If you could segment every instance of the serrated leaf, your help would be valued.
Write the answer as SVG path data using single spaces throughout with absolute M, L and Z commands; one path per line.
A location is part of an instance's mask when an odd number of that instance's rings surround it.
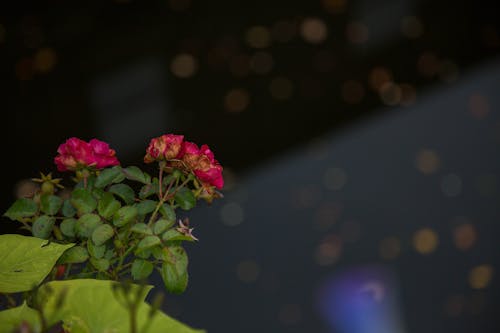
M 135 259 L 132 264 L 131 270 L 131 274 L 134 280 L 142 280 L 147 278 L 152 272 L 154 267 L 152 263 L 148 261 L 141 259 Z
M 107 246 L 103 245 L 98 246 L 94 244 L 92 240 L 89 240 L 87 243 L 87 248 L 89 255 L 97 259 L 103 258 L 106 252 L 106 247 Z
M 42 194 L 40 197 L 40 207 L 41 211 L 48 215 L 56 215 L 62 205 L 63 200 L 59 197 L 54 195 Z
M 192 241 L 190 242 L 196 241 L 191 237 L 187 236 L 174 229 L 169 229 L 171 230 L 167 230 L 162 236 L 162 240 L 165 241 Z
M 102 196 L 98 203 L 98 211 L 100 215 L 106 219 L 110 219 L 116 212 L 121 206 L 120 202 L 114 198 L 114 197 L 111 193 L 105 192 Z
M 184 210 L 189 210 L 195 207 L 196 203 L 196 199 L 192 191 L 187 188 L 183 187 L 178 191 L 177 192 L 174 197 L 176 203 L 179 204 L 179 207 Z
M 48 239 L 52 233 L 53 227 L 55 223 L 55 219 L 52 217 L 46 215 L 42 215 L 36 219 L 32 226 L 32 230 L 33 236 L 43 239 Z
M 160 274 L 167 290 L 173 293 L 178 294 L 184 292 L 187 286 L 188 282 L 188 274 L 187 270 L 188 264 L 188 259 L 187 255 L 185 251 L 182 247 L 178 246 L 168 247 L 168 256 L 166 260 L 162 265 L 160 272 Z
M 176 214 L 174 210 L 171 206 L 167 204 L 163 204 L 160 208 L 159 210 L 161 215 L 167 220 L 175 222 L 176 218 Z
M 102 258 L 98 259 L 93 257 L 91 257 L 89 261 L 97 270 L 102 271 L 106 271 L 109 267 L 110 263 L 108 259 Z
M 144 223 L 138 223 L 134 225 L 133 225 L 131 229 L 132 232 L 147 235 L 152 235 L 153 233 L 150 227 L 148 226 Z
M 157 235 L 163 232 L 168 228 L 172 226 L 175 222 L 173 221 L 169 221 L 166 219 L 160 219 L 156 221 L 153 226 L 153 233 Z
M 1 311 L 0 312 L 0 332 L 22 332 L 18 329 L 22 323 L 28 323 L 30 326 L 30 332 L 41 332 L 41 325 L 39 315 L 37 311 L 27 306 L 26 301 L 23 304 L 17 307 Z
M 62 208 L 62 212 L 63 216 L 68 217 L 72 217 L 76 214 L 76 210 L 71 204 L 70 200 L 68 199 L 64 201 Z
M 130 166 L 122 170 L 124 174 L 127 179 L 140 182 L 144 184 L 148 184 L 151 182 L 151 178 L 148 174 L 144 172 L 139 168 L 135 166 Z
M 87 251 L 84 247 L 80 246 L 75 246 L 65 251 L 58 261 L 61 264 L 72 263 L 82 263 L 86 261 L 89 257 L 89 255 Z
M 116 195 L 122 199 L 127 205 L 130 205 L 134 203 L 135 195 L 135 193 L 131 187 L 125 184 L 115 184 L 110 187 L 108 191 Z
M 113 237 L 114 233 L 114 231 L 112 227 L 108 224 L 103 224 L 94 229 L 94 230 L 92 234 L 92 241 L 98 246 L 103 244 L 108 240 Z
M 149 249 L 162 243 L 159 237 L 153 235 L 149 235 L 149 236 L 144 237 L 138 244 L 137 246 L 138 250 L 142 251 L 148 249 Z
M 63 245 L 49 242 L 40 238 L 17 235 L 6 234 L 0 236 L 0 293 L 12 293 L 26 291 L 30 290 L 41 282 L 49 273 L 63 252 L 75 244 L 65 244 Z
M 94 214 L 83 214 L 77 221 L 75 225 L 75 231 L 78 236 L 83 238 L 87 238 L 91 236 L 94 229 L 98 227 L 101 223 L 101 219 L 98 215 Z
M 61 321 L 65 324 L 74 322 L 76 317 L 79 327 L 84 327 L 88 331 L 79 331 L 73 333 L 84 333 L 93 332 L 97 333 L 112 332 L 131 332 L 128 307 L 123 306 L 124 298 L 138 300 L 136 332 L 159 333 L 202 333 L 203 331 L 193 329 L 171 318 L 159 310 L 151 314 L 153 310 L 151 306 L 144 302 L 147 293 L 151 290 L 151 286 L 142 287 L 138 285 L 131 285 L 125 297 L 122 292 L 115 292 L 117 283 L 113 281 L 89 279 L 75 279 L 73 280 L 53 281 L 46 284 L 40 289 L 36 296 L 36 302 L 44 305 L 44 312 L 49 326 Z M 58 299 L 64 299 L 63 305 L 58 305 Z
M 158 202 L 151 200 L 145 200 L 135 205 L 137 209 L 139 215 L 146 215 L 153 212 L 155 209 Z
M 98 188 L 103 188 L 108 185 L 114 183 L 119 183 L 123 181 L 125 177 L 120 166 L 113 166 L 115 167 L 108 168 L 101 170 L 95 181 L 94 186 Z
M 128 224 L 134 220 L 137 216 L 138 215 L 137 208 L 132 206 L 127 206 L 120 208 L 114 215 L 113 220 L 113 224 L 116 226 L 120 227 Z
M 79 215 L 83 215 L 84 214 L 93 212 L 96 208 L 97 202 L 92 195 L 91 192 L 83 188 L 78 188 L 73 191 L 72 195 L 70 200 L 72 205 L 76 208 Z
M 7 217 L 12 220 L 22 221 L 24 217 L 25 218 L 30 217 L 36 214 L 38 210 L 38 206 L 32 199 L 22 198 L 15 201 L 3 215 Z

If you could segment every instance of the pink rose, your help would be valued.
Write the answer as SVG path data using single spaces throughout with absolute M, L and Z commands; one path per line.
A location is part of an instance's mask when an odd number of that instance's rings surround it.
M 188 142 L 184 142 L 180 155 L 183 161 L 193 172 L 202 183 L 208 184 L 214 186 L 220 190 L 224 184 L 222 173 L 223 169 L 217 160 L 215 160 L 214 155 L 207 145 L 203 145 L 199 149 L 194 143 Z
M 118 160 L 115 155 L 116 155 L 115 150 L 111 149 L 108 144 L 102 141 L 95 139 L 91 139 L 89 143 L 90 146 L 93 151 L 93 153 L 96 165 L 95 165 L 97 169 L 101 169 L 110 166 L 114 166 L 120 164 Z
M 184 136 L 181 135 L 168 134 L 152 139 L 146 151 L 146 154 L 144 158 L 144 163 L 150 163 L 156 161 L 166 160 L 170 160 L 178 158 L 182 145 Z
M 93 166 L 98 169 L 119 164 L 118 160 L 115 156 L 115 151 L 109 148 L 109 145 L 96 139 L 92 139 L 89 143 L 78 138 L 72 137 L 58 147 L 57 153 L 60 154 L 55 157 L 54 161 L 59 171 L 74 171 L 80 168 Z

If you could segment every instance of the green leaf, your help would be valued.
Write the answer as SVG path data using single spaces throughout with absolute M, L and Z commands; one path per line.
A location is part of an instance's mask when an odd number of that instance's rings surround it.
M 97 176 L 94 186 L 98 188 L 103 188 L 108 185 L 114 183 L 119 183 L 123 181 L 125 177 L 120 166 L 115 166 L 113 167 L 104 169 L 100 171 L 99 176 Z
M 158 179 L 155 177 L 153 179 L 151 184 L 144 185 L 141 189 L 139 193 L 139 198 L 144 199 L 156 193 L 158 193 L 159 185 Z
M 134 225 L 133 225 L 131 229 L 131 231 L 137 233 L 147 235 L 152 235 L 153 233 L 150 227 L 148 226 L 144 223 L 138 223 Z
M 114 197 L 111 193 L 105 192 L 102 196 L 98 203 L 98 211 L 100 215 L 106 219 L 110 219 L 116 212 L 121 206 L 120 202 L 114 198 Z
M 32 229 L 33 236 L 44 239 L 48 239 L 50 236 L 52 232 L 55 221 L 56 220 L 52 217 L 45 215 L 43 215 L 38 218 L 37 218 L 33 224 Z
M 75 246 L 65 251 L 58 261 L 58 263 L 62 264 L 71 263 L 82 263 L 86 261 L 89 257 L 89 255 L 87 251 L 84 247 L 80 246 Z
M 151 182 L 151 178 L 148 174 L 144 172 L 139 168 L 135 166 L 130 166 L 122 170 L 124 174 L 127 179 L 140 182 L 144 184 L 148 184 Z
M 165 241 L 193 241 L 195 240 L 191 237 L 185 235 L 174 229 L 169 229 L 171 230 L 167 230 L 162 236 L 162 240 Z
M 127 206 L 120 208 L 114 215 L 113 220 L 113 224 L 116 226 L 120 227 L 125 225 L 131 222 L 137 217 L 138 213 L 137 208 L 133 206 Z
M 187 188 L 183 187 L 175 194 L 174 198 L 176 203 L 178 203 L 180 207 L 184 210 L 189 210 L 196 206 L 196 199 L 192 191 Z
M 134 204 L 135 194 L 133 190 L 130 186 L 129 186 L 125 184 L 114 184 L 116 185 L 111 186 L 108 191 L 118 196 L 128 205 Z
M 103 244 L 108 240 L 113 237 L 114 233 L 114 231 L 112 227 L 108 224 L 103 224 L 94 229 L 94 230 L 92 234 L 92 240 L 95 244 L 95 245 L 99 246 Z
M 193 329 L 168 316 L 159 310 L 151 315 L 153 308 L 144 301 L 148 292 L 151 290 L 151 286 L 142 287 L 138 285 L 131 285 L 129 292 L 122 292 L 122 288 L 112 288 L 119 283 L 106 280 L 84 279 L 72 279 L 74 280 L 53 281 L 46 284 L 37 293 L 35 301 L 44 305 L 44 312 L 49 326 L 62 320 L 65 325 L 72 323 L 78 323 L 79 331 L 70 331 L 74 333 L 80 333 L 131 332 L 128 308 L 124 304 L 124 299 L 133 299 L 138 301 L 136 332 L 159 333 L 202 333 L 203 331 Z M 57 301 L 63 297 L 64 301 L 60 306 Z
M 22 198 L 15 201 L 10 207 L 3 215 L 8 218 L 12 220 L 22 221 L 23 218 L 30 217 L 36 214 L 38 210 L 38 206 L 32 199 Z
M 98 215 L 94 214 L 83 214 L 78 220 L 75 225 L 75 230 L 77 235 L 82 238 L 89 238 L 96 227 L 97 228 L 101 223 L 101 219 Z
M 145 200 L 135 205 L 138 210 L 138 214 L 141 215 L 146 215 L 153 212 L 155 209 L 158 202 L 151 200 Z
M 42 212 L 49 215 L 56 215 L 62 205 L 62 199 L 59 197 L 54 195 L 42 194 L 40 197 L 40 207 Z
M 102 258 L 99 259 L 92 257 L 90 258 L 90 262 L 97 270 L 102 271 L 106 271 L 109 267 L 110 263 L 108 259 Z
M 76 210 L 71 204 L 70 200 L 68 199 L 69 200 L 65 200 L 62 207 L 62 214 L 66 217 L 72 217 L 76 214 Z
M 100 200 L 104 194 L 105 193 L 106 193 L 103 189 L 99 188 L 93 188 L 92 190 L 92 194 L 95 199 Z
M 179 246 L 168 247 L 167 260 L 163 264 L 160 271 L 160 274 L 164 282 L 166 289 L 171 292 L 177 294 L 184 292 L 187 286 L 188 282 L 188 271 L 187 273 L 188 259 L 187 254 L 183 248 Z
M 149 249 L 162 243 L 159 237 L 152 235 L 144 237 L 137 245 L 138 250 L 142 251 L 148 249 Z
M 116 253 L 113 249 L 110 249 L 105 252 L 104 258 L 110 260 L 114 257 L 115 257 Z
M 152 252 L 153 249 L 155 249 L 155 246 L 154 248 L 150 249 L 143 250 L 137 249 L 134 251 L 134 255 L 138 257 L 138 258 L 147 259 L 151 256 Z
M 67 244 L 63 245 L 49 242 L 38 238 L 19 235 L 4 234 L 6 235 L 0 235 L 0 293 L 10 293 L 26 291 L 30 290 L 41 282 L 49 273 L 63 252 L 75 244 Z
M 153 226 L 153 233 L 157 235 L 163 232 L 168 228 L 172 226 L 174 223 L 173 221 L 169 221 L 165 219 L 160 219 L 156 221 Z
M 26 301 L 23 304 L 17 307 L 5 310 L 0 312 L 0 332 L 21 332 L 18 327 L 23 323 L 29 323 L 31 329 L 30 332 L 41 332 L 41 325 L 38 313 L 37 311 L 27 306 Z
M 174 210 L 171 206 L 167 204 L 163 204 L 160 208 L 159 210 L 162 216 L 163 216 L 168 220 L 174 222 L 175 222 L 176 218 L 176 215 Z
M 93 196 L 92 196 L 91 192 L 83 188 L 78 188 L 73 191 L 71 198 L 71 203 L 77 210 L 79 215 L 82 215 L 86 213 L 91 213 L 96 209 L 97 203 Z
M 135 259 L 132 264 L 131 273 L 134 280 L 142 280 L 147 278 L 152 272 L 154 267 L 152 263 L 148 261 L 141 259 Z
M 93 241 L 89 240 L 87 243 L 87 249 L 90 255 L 91 256 L 97 259 L 103 258 L 105 254 L 106 250 L 106 246 L 104 245 L 102 245 L 98 246 L 93 243 Z
M 69 218 L 64 220 L 63 220 L 60 225 L 60 229 L 63 234 L 64 235 L 68 237 L 74 237 L 75 235 L 75 225 L 77 221 L 77 220 L 73 218 Z

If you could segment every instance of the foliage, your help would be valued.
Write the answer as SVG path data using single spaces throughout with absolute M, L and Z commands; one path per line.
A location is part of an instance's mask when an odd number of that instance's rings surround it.
M 183 136 L 169 134 L 152 139 L 144 158 L 145 163 L 158 162 L 158 176 L 152 176 L 137 166 L 121 167 L 113 149 L 103 142 L 95 139 L 88 142 L 72 137 L 59 147 L 55 162 L 59 171 L 74 172 L 73 185 L 63 190 L 62 179 L 54 179 L 51 173 L 32 180 L 39 184 L 39 190 L 31 196 L 17 199 L 3 216 L 18 222 L 35 237 L 16 235 L 0 235 L 0 291 L 14 304 L 11 293 L 30 291 L 25 295 L 26 302 L 15 308 L 0 312 L 0 332 L 7 332 L 17 325 L 28 325 L 31 332 L 45 332 L 50 326 L 62 323 L 66 332 L 138 332 L 144 332 L 145 322 L 151 322 L 148 332 L 195 332 L 144 303 L 144 283 L 156 269 L 163 280 L 166 290 L 172 293 L 182 293 L 188 285 L 188 257 L 182 243 L 196 241 L 187 219 L 177 220 L 177 208 L 187 212 L 195 207 L 200 198 L 210 203 L 221 195 L 217 190 L 223 186 L 222 169 L 207 146 L 198 147 L 194 144 L 183 140 Z M 123 317 L 128 314 L 135 321 L 123 322 Z M 135 280 L 137 284 L 124 283 L 129 279 Z M 150 315 L 156 313 L 151 321 Z

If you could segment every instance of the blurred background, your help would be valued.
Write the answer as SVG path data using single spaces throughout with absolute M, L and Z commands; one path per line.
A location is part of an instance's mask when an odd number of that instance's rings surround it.
M 27 179 L 55 169 L 52 163 L 58 145 L 71 136 L 109 141 L 124 165 L 140 164 L 149 139 L 164 133 L 184 134 L 187 140 L 210 146 L 225 169 L 225 197 L 209 206 L 203 204 L 188 214 L 200 243 L 186 245 L 190 260 L 190 284 L 185 295 L 165 297 L 164 310 L 186 323 L 213 332 L 318 332 L 361 333 L 500 332 L 499 178 L 500 174 L 500 20 L 494 1 L 369 0 L 262 1 L 197 0 L 117 1 L 19 1 L 0 4 L 1 131 L 3 152 L 1 206 L 3 212 L 28 185 Z M 3 218 L 1 233 L 15 232 L 17 226 Z M 152 282 L 162 284 L 157 275 Z

